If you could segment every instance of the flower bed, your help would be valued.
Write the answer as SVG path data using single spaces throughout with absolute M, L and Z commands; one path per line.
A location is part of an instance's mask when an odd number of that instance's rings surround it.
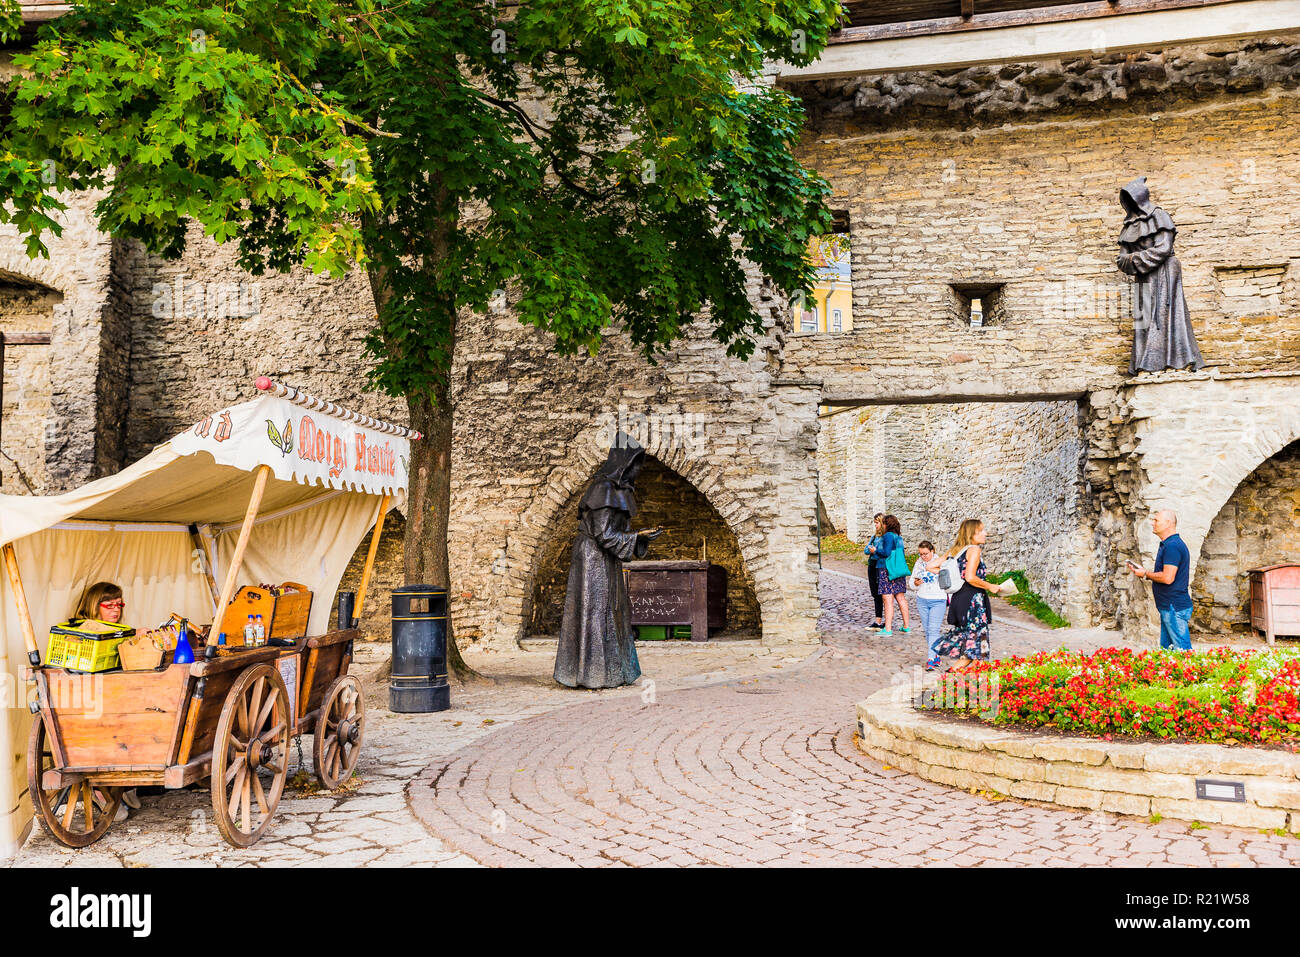
M 1114 735 L 1146 736 L 1193 741 L 1292 745 L 1300 741 L 1300 649 L 1244 651 L 1221 647 L 1198 653 L 1108 648 L 1089 654 L 1061 650 L 992 662 L 978 662 L 943 676 L 931 707 L 976 713 L 995 724 L 1050 728 L 1110 738 Z

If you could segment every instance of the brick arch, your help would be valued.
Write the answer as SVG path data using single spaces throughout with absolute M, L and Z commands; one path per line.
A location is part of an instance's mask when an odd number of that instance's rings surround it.
M 536 585 L 537 564 L 542 550 L 544 531 L 552 527 L 571 498 L 591 481 L 599 466 L 607 460 L 610 432 L 603 425 L 583 431 L 571 446 L 569 462 L 552 470 L 544 490 L 521 516 L 516 529 L 507 535 L 506 555 L 507 575 L 523 586 L 502 600 L 501 617 L 510 632 L 506 637 L 516 642 L 525 635 L 528 607 Z M 674 444 L 670 436 L 639 436 L 646 452 L 694 486 L 724 520 L 735 537 L 743 560 L 752 580 L 761 620 L 772 619 L 781 595 L 771 576 L 764 535 L 751 523 L 740 524 L 741 517 L 749 511 L 723 483 L 720 472 L 682 444 Z

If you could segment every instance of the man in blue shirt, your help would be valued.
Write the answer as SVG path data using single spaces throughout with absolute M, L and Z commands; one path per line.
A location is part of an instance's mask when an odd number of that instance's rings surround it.
M 1151 581 L 1153 597 L 1161 620 L 1160 647 L 1191 651 L 1189 626 L 1193 611 L 1193 603 L 1188 589 L 1190 569 L 1190 552 L 1176 531 L 1177 521 L 1175 513 L 1169 510 L 1160 510 L 1152 518 L 1152 530 L 1160 540 L 1152 571 L 1147 571 L 1138 566 L 1130 565 L 1130 570 L 1138 577 Z

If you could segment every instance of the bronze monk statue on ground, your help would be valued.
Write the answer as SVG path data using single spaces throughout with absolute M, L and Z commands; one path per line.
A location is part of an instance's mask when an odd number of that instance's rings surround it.
M 646 556 L 649 544 L 663 532 L 658 528 L 633 533 L 629 522 L 637 510 L 633 488 L 644 462 L 645 451 L 635 439 L 619 432 L 605 462 L 579 502 L 579 530 L 574 543 L 554 671 L 555 681 L 568 687 L 609 688 L 633 683 L 641 674 L 635 647 L 628 592 L 622 572 L 622 561 Z
M 1139 177 L 1123 188 L 1119 197 L 1127 215 L 1118 241 L 1122 251 L 1117 260 L 1118 269 L 1136 278 L 1137 302 L 1132 359 L 1129 370 L 1130 375 L 1143 371 L 1159 372 L 1168 369 L 1201 368 L 1204 364 L 1189 317 L 1182 281 L 1181 265 L 1173 250 L 1176 228 L 1170 216 L 1151 201 L 1145 177 Z

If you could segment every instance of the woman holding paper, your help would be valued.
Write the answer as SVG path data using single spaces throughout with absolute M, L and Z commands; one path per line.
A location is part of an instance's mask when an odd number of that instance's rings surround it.
M 954 667 L 962 667 L 976 660 L 987 661 L 990 657 L 990 641 L 989 630 L 992 618 L 989 594 L 998 590 L 1000 586 L 984 579 L 987 571 L 981 550 L 987 539 L 987 532 L 982 521 L 968 518 L 961 524 L 955 544 L 946 557 L 955 557 L 963 580 L 962 587 L 951 596 L 947 620 L 955 629 L 935 644 L 933 654 L 937 657 L 955 658 Z

